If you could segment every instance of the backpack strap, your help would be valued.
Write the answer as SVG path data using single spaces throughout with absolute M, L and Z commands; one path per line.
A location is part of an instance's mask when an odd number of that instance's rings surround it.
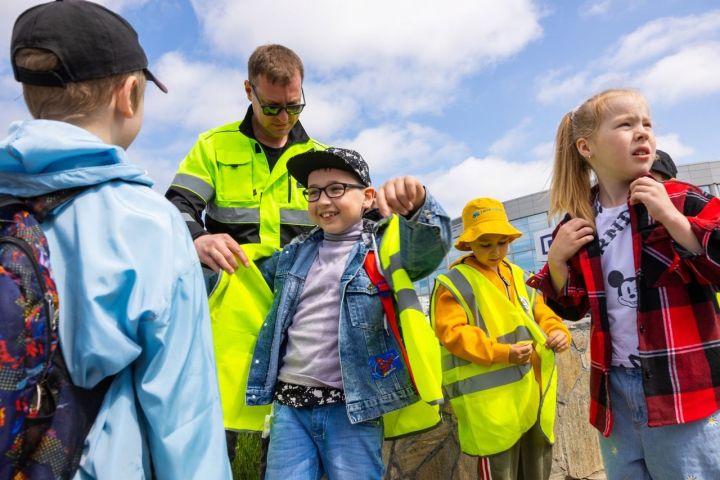
M 367 254 L 364 261 L 364 268 L 373 285 L 375 285 L 379 292 L 381 302 L 384 310 L 388 325 L 399 347 L 413 385 L 415 388 L 415 382 L 408 356 L 398 324 L 396 311 L 393 299 L 393 294 L 392 290 L 380 272 L 376 258 L 376 252 L 371 250 Z

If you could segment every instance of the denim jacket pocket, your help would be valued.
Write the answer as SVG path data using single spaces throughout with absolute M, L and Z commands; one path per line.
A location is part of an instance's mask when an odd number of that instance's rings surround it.
M 377 287 L 373 284 L 363 271 L 362 274 L 358 274 L 348 285 L 346 289 L 345 294 L 349 312 L 350 322 L 353 327 L 358 327 L 370 330 L 379 330 L 383 329 L 382 320 L 384 314 Z

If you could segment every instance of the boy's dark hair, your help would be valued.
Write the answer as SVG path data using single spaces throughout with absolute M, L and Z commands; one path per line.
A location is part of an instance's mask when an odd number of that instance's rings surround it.
M 294 51 L 284 46 L 276 44 L 261 45 L 255 49 L 248 60 L 248 79 L 253 83 L 259 75 L 264 75 L 269 80 L 271 84 L 278 84 L 282 86 L 288 85 L 297 72 L 300 74 L 301 82 L 304 78 L 304 69 L 302 61 Z

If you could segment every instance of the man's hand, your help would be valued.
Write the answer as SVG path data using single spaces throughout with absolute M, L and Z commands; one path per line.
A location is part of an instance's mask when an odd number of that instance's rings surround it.
M 553 330 L 548 336 L 546 341 L 545 346 L 551 349 L 557 353 L 563 352 L 569 348 L 569 343 L 567 337 L 563 331 L 559 330 Z
M 510 345 L 509 358 L 509 363 L 514 364 L 526 364 L 530 362 L 531 355 L 533 350 L 533 344 L 530 342 L 526 343 L 518 343 Z
M 231 274 L 234 272 L 238 265 L 236 258 L 247 268 L 250 264 L 248 258 L 240 245 L 227 234 L 211 234 L 198 237 L 193 241 L 200 260 L 204 264 L 216 272 L 223 270 Z
M 426 196 L 425 190 L 422 184 L 417 178 L 409 176 L 397 177 L 386 182 L 378 189 L 376 199 L 376 206 L 383 217 L 388 217 L 393 213 L 397 213 L 406 217 L 411 216 L 418 208 L 424 204 Z

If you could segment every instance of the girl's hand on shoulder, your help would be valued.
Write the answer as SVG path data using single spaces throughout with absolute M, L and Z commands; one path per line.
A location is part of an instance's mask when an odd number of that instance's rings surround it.
M 641 177 L 632 182 L 630 186 L 630 204 L 633 205 L 640 203 L 644 204 L 647 209 L 649 214 L 659 222 L 664 224 L 681 214 L 675 207 L 671 201 L 663 184 L 649 177 Z
M 376 197 L 376 206 L 383 217 L 388 217 L 393 213 L 397 213 L 406 217 L 410 217 L 425 202 L 426 194 L 424 186 L 417 178 L 410 176 L 404 176 L 391 179 L 386 182 L 378 189 Z
M 567 261 L 571 258 L 585 245 L 593 240 L 594 236 L 594 230 L 591 224 L 586 220 L 579 218 L 573 218 L 560 227 L 556 235 L 551 244 L 548 254 L 548 263 L 552 265 L 565 265 Z
M 569 348 L 569 343 L 568 339 L 566 335 L 563 331 L 559 330 L 555 330 L 549 333 L 547 339 L 545 346 L 553 350 L 554 352 L 559 353 L 565 351 Z

